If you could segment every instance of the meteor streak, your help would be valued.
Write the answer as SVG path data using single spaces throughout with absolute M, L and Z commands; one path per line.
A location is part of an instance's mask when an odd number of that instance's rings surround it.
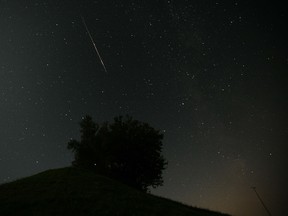
M 87 25 L 86 24 L 85 20 L 83 16 L 81 16 L 82 21 L 84 26 L 85 26 L 86 31 L 88 34 L 93 45 L 96 52 L 103 67 L 106 73 L 107 73 L 107 71 L 104 63 L 102 59 L 95 43 L 93 39 L 92 35 L 91 35 Z

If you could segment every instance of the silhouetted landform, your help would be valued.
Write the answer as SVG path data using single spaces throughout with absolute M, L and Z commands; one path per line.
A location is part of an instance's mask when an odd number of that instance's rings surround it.
M 0 216 L 22 215 L 45 216 L 81 216 L 133 216 L 164 216 L 219 216 L 228 215 L 192 207 L 173 201 L 142 192 L 116 181 L 103 176 L 97 175 L 89 171 L 72 168 L 63 168 L 61 169 L 49 170 L 30 177 L 24 178 L 13 182 L 0 185 Z

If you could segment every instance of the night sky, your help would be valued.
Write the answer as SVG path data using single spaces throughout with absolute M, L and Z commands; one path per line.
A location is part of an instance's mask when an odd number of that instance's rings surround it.
M 288 133 L 288 75 L 287 9 L 282 2 L 259 3 L 251 1 L 178 0 L 154 1 L 129 0 L 33 1 L 1 0 L 0 11 L 0 184 L 49 169 L 69 166 L 74 156 L 65 148 L 70 138 L 79 139 L 79 122 L 84 115 L 90 114 L 96 122 L 111 121 L 114 116 L 128 114 L 141 121 L 147 122 L 164 133 L 164 154 L 170 164 L 164 174 L 164 186 L 152 191 L 152 193 L 191 205 L 243 216 L 257 216 L 268 215 L 250 186 L 254 186 L 273 215 L 283 216 L 287 214 L 286 205 L 288 189 L 288 159 L 287 155 Z M 85 20 L 106 67 L 105 71 L 81 20 L 81 14 Z

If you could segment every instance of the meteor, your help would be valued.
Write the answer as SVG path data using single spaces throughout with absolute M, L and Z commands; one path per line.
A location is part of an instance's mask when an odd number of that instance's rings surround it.
M 107 71 L 104 63 L 98 50 L 96 45 L 90 32 L 83 16 L 81 16 L 82 21 L 87 33 L 88 33 L 88 34 L 93 45 L 96 52 L 103 67 L 103 68 L 107 74 Z

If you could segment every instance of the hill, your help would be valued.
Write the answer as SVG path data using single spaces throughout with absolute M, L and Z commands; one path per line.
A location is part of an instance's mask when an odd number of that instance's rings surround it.
M 88 171 L 72 168 L 63 168 L 61 169 L 49 170 L 30 177 L 25 178 L 6 184 L 0 185 L 0 208 L 1 216 L 21 215 L 38 216 L 67 216 L 80 216 L 97 216 L 133 216 L 155 216 L 159 215 L 172 216 L 224 216 L 225 214 L 218 213 L 206 210 L 191 207 L 163 198 L 141 192 L 106 177 L 97 175 Z

